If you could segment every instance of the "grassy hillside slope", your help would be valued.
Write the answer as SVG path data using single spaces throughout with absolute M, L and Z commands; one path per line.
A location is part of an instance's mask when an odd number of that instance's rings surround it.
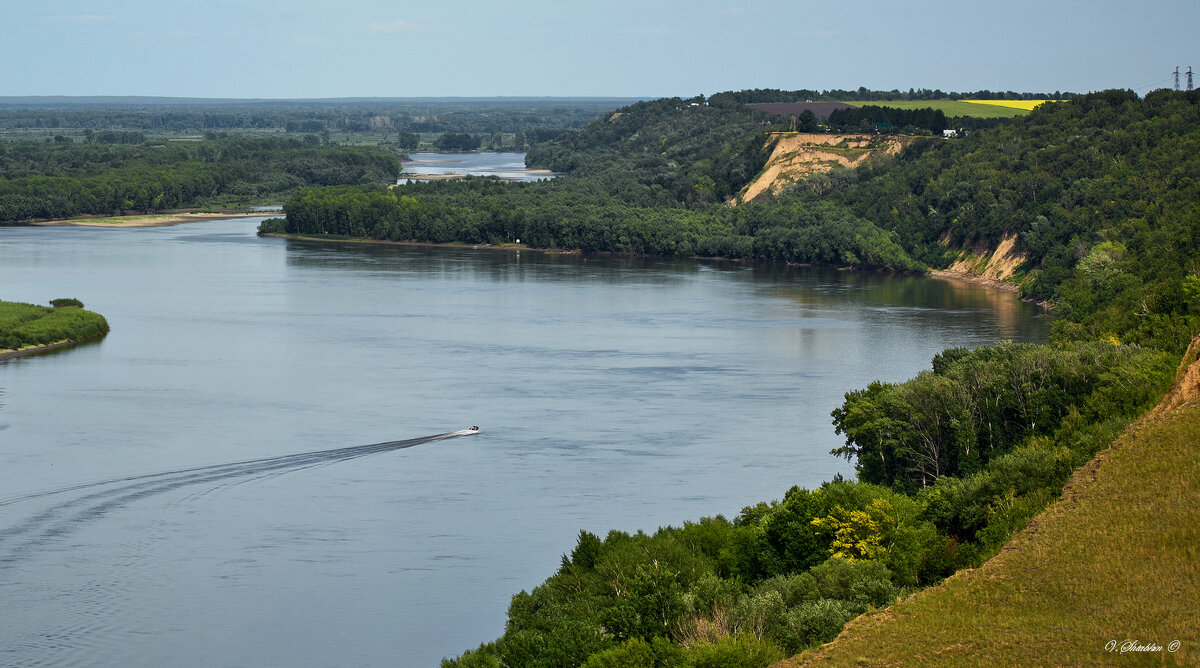
M 1200 385 L 1200 338 L 1195 339 L 1180 368 L 1177 384 L 1161 405 L 1087 465 L 1076 472 L 1059 499 L 1010 542 L 1002 552 L 979 568 L 960 572 L 941 585 L 923 591 L 885 610 L 852 621 L 834 642 L 777 665 L 787 667 L 817 665 L 922 666 L 1005 665 L 1198 665 L 1200 654 L 1200 540 L 1200 403 L 1197 390 Z

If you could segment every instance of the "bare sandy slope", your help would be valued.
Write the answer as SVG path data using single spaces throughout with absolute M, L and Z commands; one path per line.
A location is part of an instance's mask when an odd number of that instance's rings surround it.
M 773 192 L 804 177 L 828 172 L 835 168 L 853 168 L 884 155 L 896 155 L 911 142 L 910 138 L 861 135 L 801 133 L 776 133 L 771 137 L 777 143 L 762 173 L 743 190 L 739 200 L 745 203 L 766 192 Z
M 990 286 L 1002 290 L 1013 292 L 1019 292 L 1019 285 L 1011 280 L 1017 270 L 1026 260 L 1026 255 L 1016 249 L 1017 236 L 1013 233 L 1002 236 L 995 249 L 983 247 L 961 250 L 958 259 L 945 270 L 931 270 L 930 274 L 937 277 L 959 279 Z M 948 235 L 942 238 L 942 243 L 949 243 Z
M 945 271 L 952 274 L 969 274 L 996 281 L 1003 281 L 1013 276 L 1016 270 L 1026 259 L 1025 254 L 1016 250 L 1017 234 L 1010 233 L 1002 236 L 995 249 L 981 248 L 962 251 L 958 259 Z

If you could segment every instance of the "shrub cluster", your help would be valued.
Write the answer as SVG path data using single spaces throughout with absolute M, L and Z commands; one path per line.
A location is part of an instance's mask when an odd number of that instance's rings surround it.
M 0 348 L 17 349 L 32 345 L 43 345 L 67 340 L 78 341 L 99 337 L 107 333 L 109 329 L 107 321 L 99 314 L 77 308 L 53 308 L 14 302 L 0 302 Z
M 1175 364 L 1172 356 L 1156 351 L 1100 342 L 1056 347 L 1008 342 L 971 351 L 960 348 L 945 351 L 933 360 L 933 369 L 901 384 L 873 382 L 867 389 L 847 393 L 845 405 L 833 412 L 836 431 L 846 436 L 846 445 L 833 452 L 857 461 L 858 479 L 912 491 L 929 486 L 942 477 L 968 475 L 980 471 L 992 460 L 1033 437 L 1053 437 L 1063 428 L 1064 418 L 1071 417 L 1071 424 L 1099 424 L 1111 419 L 1129 420 L 1151 406 L 1166 390 Z M 1093 452 L 1081 452 L 1080 460 L 1089 459 Z

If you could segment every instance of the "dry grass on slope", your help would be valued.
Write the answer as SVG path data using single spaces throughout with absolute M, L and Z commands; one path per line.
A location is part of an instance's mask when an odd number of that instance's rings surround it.
M 1200 406 L 1195 388 L 1200 374 L 1200 337 L 1189 348 L 1178 376 L 1180 383 L 1164 401 L 1165 408 L 1151 412 L 1073 476 L 1059 499 L 981 568 L 960 573 L 889 608 L 852 621 L 835 641 L 777 665 L 955 666 L 1200 665 Z

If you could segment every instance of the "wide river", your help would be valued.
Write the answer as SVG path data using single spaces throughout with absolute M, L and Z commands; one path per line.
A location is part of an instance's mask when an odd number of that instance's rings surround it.
M 527 170 L 525 163 L 526 152 L 468 152 L 466 153 L 412 153 L 409 161 L 404 163 L 405 173 L 411 175 L 424 175 L 436 177 L 450 175 L 493 176 L 512 181 L 534 181 L 555 178 L 557 174 L 540 170 Z M 407 183 L 410 178 L 400 178 L 397 183 Z M 418 176 L 415 180 L 421 180 Z
M 421 248 L 258 239 L 255 218 L 142 229 L 0 228 L 0 299 L 41 303 L 73 296 L 107 317 L 113 332 L 101 342 L 0 364 L 0 666 L 430 666 L 501 634 L 510 597 L 552 574 L 580 531 L 651 530 L 781 497 L 791 485 L 814 486 L 853 467 L 828 453 L 840 443 L 828 416 L 846 393 L 877 379 L 898 382 L 928 368 L 931 356 L 947 347 L 1045 338 L 1048 322 L 1012 295 L 944 280 L 769 265 L 595 257 L 463 248 Z M 480 435 L 424 439 L 478 424 Z

